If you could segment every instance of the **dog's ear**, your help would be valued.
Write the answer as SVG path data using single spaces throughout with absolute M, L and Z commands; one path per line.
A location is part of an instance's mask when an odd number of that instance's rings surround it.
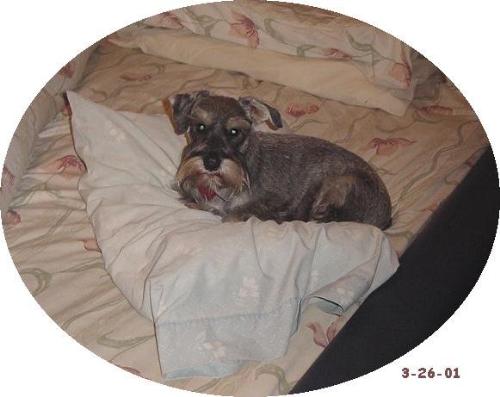
M 190 93 L 182 93 L 171 96 L 162 100 L 163 107 L 173 126 L 176 134 L 180 135 L 187 132 L 189 124 L 189 116 L 194 105 L 200 98 L 210 96 L 209 92 L 205 90 L 197 91 Z
M 253 122 L 257 124 L 264 123 L 272 130 L 276 130 L 283 127 L 282 119 L 279 111 L 263 102 L 253 97 L 240 97 L 239 102 L 242 107 L 245 111 L 247 115 Z

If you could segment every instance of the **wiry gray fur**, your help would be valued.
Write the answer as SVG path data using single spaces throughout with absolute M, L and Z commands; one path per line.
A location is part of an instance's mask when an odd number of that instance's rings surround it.
M 184 150 L 177 177 L 177 187 L 189 206 L 215 212 L 223 217 L 224 221 L 244 221 L 253 215 L 263 220 L 271 219 L 279 222 L 295 220 L 324 222 L 337 221 L 353 221 L 371 224 L 383 229 L 391 224 L 391 205 L 387 189 L 375 171 L 360 157 L 334 144 L 317 138 L 294 135 L 259 132 L 254 126 L 264 122 L 269 126 L 281 128 L 281 119 L 277 110 L 251 97 L 236 99 L 218 96 L 210 96 L 207 91 L 188 94 L 180 94 L 174 98 L 174 124 L 182 124 L 183 128 L 176 133 L 188 133 L 192 141 Z M 231 129 L 238 129 L 237 134 L 231 135 Z M 208 170 L 216 165 L 221 162 L 217 169 Z M 206 127 L 199 132 L 201 123 Z

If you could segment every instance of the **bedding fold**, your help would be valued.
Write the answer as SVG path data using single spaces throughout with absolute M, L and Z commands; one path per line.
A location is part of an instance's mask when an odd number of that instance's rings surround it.
M 29 164 L 30 156 L 33 146 L 38 134 L 56 115 L 64 106 L 63 93 L 68 89 L 73 89 L 77 86 L 81 79 L 88 61 L 96 46 L 93 45 L 83 51 L 71 60 L 54 75 L 36 95 L 23 115 L 15 131 L 7 152 L 2 173 L 0 193 L 0 209 L 4 222 L 11 199 L 15 196 L 20 178 L 23 176 Z
M 302 5 L 258 0 L 235 0 L 206 4 L 200 4 L 159 14 L 144 20 L 143 23 L 149 26 L 171 29 L 186 29 L 193 33 L 250 47 L 270 50 L 285 54 L 303 57 L 328 59 L 332 63 L 340 62 L 350 64 L 356 67 L 374 84 L 399 90 L 412 92 L 415 68 L 412 59 L 413 50 L 400 40 L 364 22 L 334 12 Z
M 161 367 L 166 380 L 196 376 L 220 377 L 230 375 L 250 361 L 265 361 L 281 356 L 286 352 L 291 335 L 296 331 L 301 313 L 308 304 L 319 301 L 323 309 L 339 315 L 365 297 L 393 274 L 398 267 L 398 259 L 383 232 L 372 226 L 350 223 L 317 224 L 295 221 L 278 225 L 272 221 L 263 222 L 253 218 L 246 222 L 221 223 L 220 218 L 210 213 L 187 208 L 179 201 L 178 194 L 170 188 L 183 146 L 182 137 L 175 135 L 167 117 L 162 115 L 151 116 L 125 112 L 116 112 L 69 92 L 75 148 L 89 170 L 80 180 L 79 189 L 87 205 L 87 210 L 107 269 L 116 285 L 137 310 L 154 321 Z
M 248 47 L 179 30 L 134 26 L 116 33 L 108 39 L 116 45 L 128 48 L 140 48 L 144 53 L 161 57 L 196 66 L 244 73 L 256 79 L 268 81 L 294 88 L 321 97 L 340 101 L 347 104 L 382 109 L 392 114 L 402 116 L 412 100 L 412 93 L 395 92 L 391 89 L 375 85 L 356 67 L 348 63 L 336 62 L 327 59 L 298 57 L 264 49 Z

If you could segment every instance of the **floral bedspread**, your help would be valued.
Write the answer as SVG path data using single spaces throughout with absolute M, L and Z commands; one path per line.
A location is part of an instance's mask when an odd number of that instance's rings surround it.
M 144 54 L 137 50 L 120 48 L 104 41 L 94 55 L 78 91 L 84 96 L 114 109 L 148 113 L 162 113 L 160 99 L 177 92 L 201 89 L 259 97 L 277 108 L 293 131 L 330 140 L 359 154 L 376 168 L 387 185 L 393 202 L 393 226 L 386 231 L 395 249 L 401 254 L 440 204 L 464 177 L 488 144 L 483 129 L 461 94 L 449 83 L 422 87 L 416 91 L 416 98 L 403 117 L 392 116 L 380 110 L 347 105 L 267 82 L 254 80 L 243 74 L 192 66 Z M 75 154 L 69 126 L 69 111 L 67 107 L 39 135 L 34 143 L 30 166 L 18 182 L 18 191 L 4 217 L 5 234 L 15 263 L 31 293 L 52 318 L 77 341 L 104 359 L 140 376 L 162 382 L 157 356 L 153 325 L 134 311 L 111 281 L 103 266 L 102 259 L 77 188 L 79 178 L 85 171 L 85 167 Z M 175 387 L 207 393 L 244 396 L 283 394 L 290 390 L 356 309 L 340 317 L 326 314 L 312 306 L 306 312 L 285 356 L 271 362 L 254 362 L 233 376 L 220 379 L 193 378 L 168 383 Z

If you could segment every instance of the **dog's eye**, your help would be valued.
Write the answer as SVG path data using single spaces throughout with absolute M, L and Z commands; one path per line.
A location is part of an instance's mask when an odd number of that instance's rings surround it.
M 234 128 L 233 128 L 229 130 L 229 135 L 235 137 L 233 136 L 237 136 L 238 135 L 240 131 L 238 129 Z
M 199 132 L 204 132 L 206 129 L 206 125 L 205 125 L 201 123 L 196 126 L 196 131 Z

